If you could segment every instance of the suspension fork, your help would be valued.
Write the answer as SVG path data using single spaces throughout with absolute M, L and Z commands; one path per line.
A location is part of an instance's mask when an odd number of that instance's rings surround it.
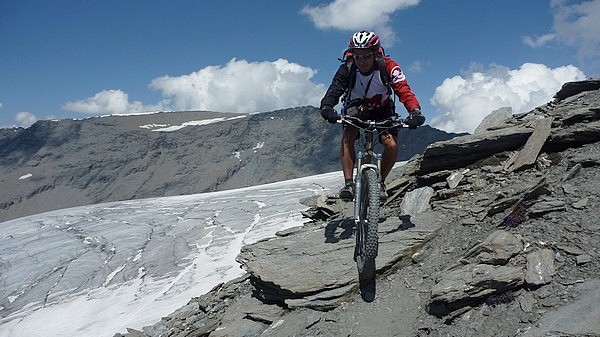
M 361 190 L 362 182 L 362 163 L 363 159 L 362 155 L 362 151 L 359 150 L 356 163 L 356 168 L 354 199 L 354 218 L 357 223 L 364 220 L 360 218 L 360 208 L 362 196 Z
M 356 223 L 363 220 L 360 213 L 361 211 L 361 206 L 364 201 L 362 199 L 362 180 L 363 172 L 367 170 L 374 170 L 377 174 L 378 178 L 380 175 L 381 155 L 377 154 L 376 156 L 377 160 L 376 163 L 363 163 L 362 151 L 360 151 L 357 160 L 357 169 L 355 181 L 355 187 L 354 210 L 354 218 Z
M 361 191 L 362 185 L 362 174 L 364 170 L 370 169 L 374 169 L 379 177 L 381 173 L 381 167 L 382 155 L 374 152 L 373 137 L 373 133 L 366 131 L 365 130 L 363 147 L 367 152 L 359 151 L 357 156 L 356 163 L 355 191 L 354 206 L 354 218 L 356 223 L 363 220 L 360 213 L 363 200 Z

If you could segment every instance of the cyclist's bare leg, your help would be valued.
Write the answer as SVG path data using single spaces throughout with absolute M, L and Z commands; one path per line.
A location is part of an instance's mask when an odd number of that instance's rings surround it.
M 395 163 L 397 158 L 397 140 L 395 136 L 388 134 L 384 134 L 380 136 L 380 141 L 384 147 L 383 156 L 382 154 L 381 172 L 382 182 L 384 182 L 388 174 L 389 174 Z
M 354 144 L 358 136 L 358 129 L 351 127 L 344 127 L 341 143 L 341 152 L 340 154 L 343 173 L 345 180 L 352 179 L 353 175 L 354 164 L 356 159 Z

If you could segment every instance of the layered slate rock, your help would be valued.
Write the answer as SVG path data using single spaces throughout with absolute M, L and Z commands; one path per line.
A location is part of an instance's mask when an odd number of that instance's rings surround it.
M 586 80 L 582 81 L 568 82 L 562 85 L 561 89 L 554 95 L 555 102 L 558 102 L 567 98 L 573 96 L 582 92 L 596 90 L 600 89 L 600 78 L 593 78 Z
M 552 278 L 556 273 L 554 262 L 555 253 L 549 249 L 541 249 L 527 255 L 527 262 L 526 283 L 534 285 L 540 285 L 550 283 Z
M 330 222 L 324 228 L 319 226 L 307 226 L 299 228 L 290 235 L 285 235 L 246 246 L 242 250 L 237 259 L 252 277 L 264 299 L 269 302 L 281 303 L 288 307 L 309 307 L 315 309 L 328 309 L 338 304 L 356 291 L 358 284 L 356 264 L 353 259 L 355 243 L 353 232 L 353 220 L 343 219 Z M 444 217 L 438 212 L 430 212 L 397 217 L 391 217 L 379 224 L 379 254 L 376 260 L 378 273 L 383 274 L 392 268 L 396 268 L 410 261 L 410 257 L 444 225 Z
M 422 175 L 423 174 L 444 170 L 450 170 L 464 167 L 476 161 L 490 156 L 500 152 L 516 150 L 522 146 L 527 140 L 533 131 L 533 128 L 526 126 L 514 126 L 506 128 L 484 132 L 474 135 L 463 136 L 449 141 L 437 142 L 428 146 L 423 155 L 423 160 L 420 167 Z
M 516 158 L 512 169 L 515 171 L 534 164 L 538 155 L 550 133 L 552 120 L 551 118 L 542 118 L 536 122 L 534 131 L 527 141 L 523 148 L 519 152 Z
M 575 291 L 580 294 L 581 301 L 570 303 L 559 309 L 551 312 L 546 315 L 537 326 L 527 331 L 523 336 L 527 337 L 548 336 L 597 336 L 600 329 L 600 304 L 600 290 L 600 280 L 591 280 L 579 285 L 575 286 Z
M 480 263 L 496 265 L 504 265 L 513 257 L 522 251 L 523 247 L 521 240 L 511 233 L 505 230 L 499 230 L 494 232 L 485 240 L 468 251 L 461 262 L 466 264 L 471 263 Z
M 434 143 L 428 146 L 423 155 L 419 173 L 423 175 L 438 171 L 452 170 L 470 165 L 477 161 L 505 151 L 522 151 L 518 167 L 529 165 L 531 160 L 536 158 L 540 151 L 559 151 L 569 147 L 579 146 L 600 140 L 600 102 L 595 91 L 600 85 L 600 79 L 594 79 L 587 81 L 565 84 L 565 91 L 556 94 L 562 98 L 554 103 L 549 103 L 524 114 L 516 115 L 507 119 L 502 117 L 494 118 L 493 126 L 489 125 L 482 125 L 474 135 L 468 135 Z M 589 101 L 583 108 L 577 100 L 585 100 Z M 506 110 L 500 110 L 491 115 L 506 114 Z
M 525 273 L 522 268 L 509 266 L 499 266 L 484 264 L 468 264 L 448 271 L 443 279 L 432 288 L 431 295 L 432 300 L 428 308 L 428 312 L 433 315 L 439 316 L 443 316 L 457 309 L 474 304 L 479 304 L 481 300 L 491 295 L 504 292 L 524 285 Z
M 506 121 L 512 117 L 512 107 L 502 107 L 493 111 L 483 119 L 476 129 L 474 130 L 474 134 L 478 134 L 486 131 L 494 129 L 498 127 L 502 127 Z

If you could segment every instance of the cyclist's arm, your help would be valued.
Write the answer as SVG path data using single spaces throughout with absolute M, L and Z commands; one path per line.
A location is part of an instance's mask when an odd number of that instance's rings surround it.
M 349 77 L 349 70 L 347 64 L 342 64 L 338 69 L 332 80 L 332 82 L 329 87 L 326 93 L 321 101 L 320 107 L 332 107 L 336 106 L 339 102 L 340 97 L 344 94 L 348 86 Z
M 412 111 L 416 109 L 421 109 L 420 105 L 416 96 L 412 91 L 401 68 L 395 61 L 388 57 L 385 58 L 386 66 L 387 70 L 390 75 L 391 80 L 391 84 L 394 92 L 398 97 L 400 101 L 405 107 L 408 112 Z

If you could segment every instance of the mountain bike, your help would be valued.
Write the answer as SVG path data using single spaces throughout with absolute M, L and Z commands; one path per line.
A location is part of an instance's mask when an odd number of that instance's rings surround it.
M 355 187 L 354 208 L 354 219 L 356 226 L 356 243 L 354 255 L 362 288 L 365 283 L 374 282 L 376 269 L 375 262 L 378 252 L 378 226 L 380 211 L 381 179 L 380 175 L 382 154 L 376 152 L 374 136 L 378 136 L 379 132 L 387 129 L 403 127 L 403 120 L 396 115 L 380 121 L 366 120 L 347 115 L 340 115 L 338 122 L 344 125 L 349 125 L 359 129 L 360 149 L 356 158 L 356 174 L 354 180 Z

